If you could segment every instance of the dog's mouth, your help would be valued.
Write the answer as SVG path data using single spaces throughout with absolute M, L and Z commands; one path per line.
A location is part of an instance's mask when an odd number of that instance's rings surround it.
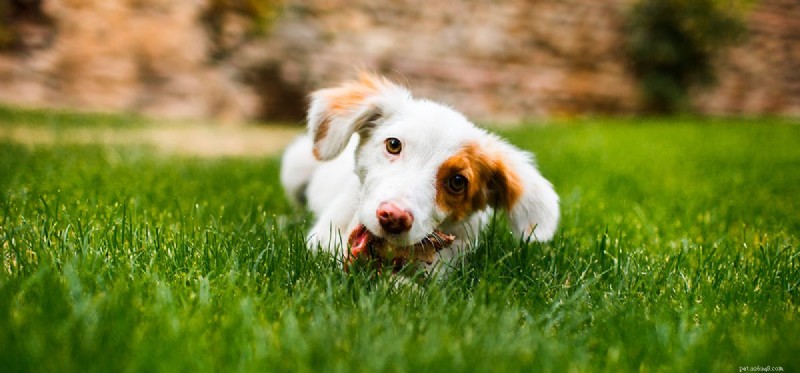
M 441 231 L 435 230 L 416 244 L 408 246 L 396 247 L 384 238 L 376 236 L 361 223 L 350 235 L 348 241 L 350 248 L 351 261 L 361 258 L 375 259 L 378 263 L 389 261 L 397 271 L 411 261 L 419 261 L 432 264 L 436 254 L 441 250 L 451 245 L 455 241 L 455 236 Z

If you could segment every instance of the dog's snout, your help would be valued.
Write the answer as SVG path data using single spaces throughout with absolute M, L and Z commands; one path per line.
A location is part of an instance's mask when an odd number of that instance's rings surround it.
M 409 231 L 410 230 L 414 220 L 413 214 L 409 211 L 400 207 L 396 204 L 391 202 L 382 202 L 379 206 L 376 212 L 377 218 L 382 228 L 387 232 L 391 234 L 397 234 Z

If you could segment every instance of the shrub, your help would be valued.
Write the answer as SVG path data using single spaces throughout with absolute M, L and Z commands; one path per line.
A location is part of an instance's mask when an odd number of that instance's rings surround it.
M 646 111 L 661 113 L 672 113 L 689 109 L 688 94 L 692 87 L 708 86 L 715 81 L 715 59 L 725 47 L 740 41 L 745 34 L 746 28 L 742 16 L 747 0 L 729 0 L 722 2 L 718 0 L 640 0 L 632 6 L 625 23 L 626 39 L 626 54 L 634 74 L 640 81 Z
M 283 5 L 284 0 L 211 0 L 207 9 L 202 18 L 209 32 L 213 47 L 212 60 L 220 60 L 229 56 L 231 52 L 252 37 L 264 35 L 278 16 Z M 226 28 L 231 25 L 225 23 L 230 21 L 229 15 L 238 16 L 245 25 L 245 35 L 238 35 L 238 40 L 233 41 L 225 40 Z

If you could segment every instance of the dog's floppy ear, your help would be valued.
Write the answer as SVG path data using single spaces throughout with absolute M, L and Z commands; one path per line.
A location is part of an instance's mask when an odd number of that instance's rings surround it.
M 338 87 L 319 90 L 311 94 L 311 101 L 308 117 L 308 129 L 310 138 L 313 139 L 313 155 L 320 160 L 329 160 L 335 158 L 343 151 L 353 134 L 362 130 L 369 124 L 397 110 L 399 106 L 410 100 L 410 92 L 382 77 L 362 72 L 358 81 L 347 82 Z
M 550 182 L 543 177 L 537 169 L 530 153 L 524 152 L 491 135 L 487 147 L 491 149 L 492 159 L 492 174 L 488 186 L 489 192 L 488 201 L 493 206 L 507 211 L 509 222 L 514 233 L 540 241 L 546 241 L 552 239 L 556 231 L 560 215 L 559 206 L 559 198 Z

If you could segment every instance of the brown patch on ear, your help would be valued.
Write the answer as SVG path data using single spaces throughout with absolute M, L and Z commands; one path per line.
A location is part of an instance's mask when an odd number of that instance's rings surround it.
M 385 78 L 374 75 L 364 72 L 359 74 L 359 80 L 345 83 L 341 87 L 332 89 L 328 91 L 327 98 L 330 104 L 330 109 L 335 112 L 346 111 L 356 107 L 368 97 L 377 94 L 382 88 L 393 84 Z
M 313 147 L 312 151 L 316 159 L 320 160 L 320 156 L 318 148 L 318 143 L 324 139 L 327 135 L 330 126 L 331 118 L 326 116 L 326 117 L 322 119 L 314 134 L 313 143 Z
M 464 148 L 444 162 L 437 171 L 436 182 L 437 195 L 436 202 L 439 207 L 450 213 L 450 218 L 454 221 L 458 221 L 477 211 L 484 209 L 488 205 L 508 210 L 514 205 L 522 193 L 522 185 L 518 175 L 510 168 L 500 155 L 487 153 L 477 143 L 468 143 Z M 450 178 L 459 173 L 469 180 L 466 189 L 459 193 L 452 193 L 447 186 Z
M 512 170 L 508 165 L 502 156 L 497 156 L 494 161 L 493 174 L 488 189 L 490 193 L 490 202 L 494 207 L 498 207 L 509 211 L 516 203 L 523 193 L 524 189 L 521 181 L 517 173 Z

